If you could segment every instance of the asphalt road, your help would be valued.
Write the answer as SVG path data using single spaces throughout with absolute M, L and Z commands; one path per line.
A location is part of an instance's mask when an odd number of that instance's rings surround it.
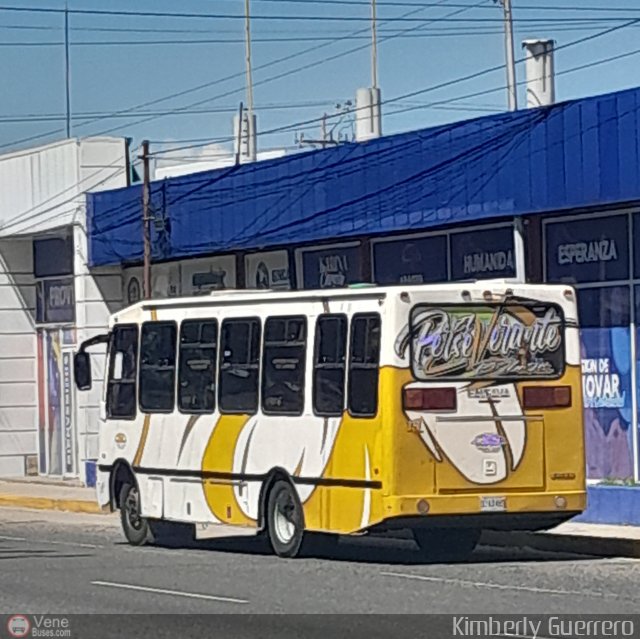
M 640 561 L 621 558 L 603 559 L 531 551 L 524 549 L 479 547 L 470 561 L 457 564 L 424 564 L 411 540 L 352 538 L 341 540 L 332 556 L 314 555 L 286 561 L 271 555 L 262 540 L 251 537 L 210 540 L 187 547 L 130 547 L 124 542 L 116 517 L 5 509 L 0 509 L 0 613 L 105 614 L 141 613 L 154 615 L 181 613 L 235 613 L 221 622 L 215 636 L 242 637 L 290 636 L 335 636 L 330 624 L 345 628 L 344 622 L 327 617 L 316 623 L 313 616 L 282 619 L 251 616 L 258 613 L 325 614 L 363 613 L 359 626 L 368 621 L 367 637 L 397 635 L 388 624 L 397 624 L 399 618 L 369 616 L 375 613 L 521 614 L 550 613 L 600 614 L 633 613 L 640 610 Z M 406 618 L 406 624 L 424 624 L 424 620 Z M 165 630 L 173 623 L 166 617 Z M 130 636 L 147 636 L 133 631 Z

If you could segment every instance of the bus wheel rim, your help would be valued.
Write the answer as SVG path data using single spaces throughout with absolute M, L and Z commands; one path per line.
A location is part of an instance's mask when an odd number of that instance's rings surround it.
M 295 535 L 296 530 L 296 526 L 293 520 L 295 510 L 295 506 L 289 496 L 281 493 L 275 501 L 274 508 L 274 526 L 276 534 L 280 542 L 284 544 L 289 544 Z
M 140 530 L 142 526 L 142 520 L 139 507 L 139 496 L 136 488 L 131 488 L 127 496 L 125 503 L 125 508 L 129 525 L 136 530 Z

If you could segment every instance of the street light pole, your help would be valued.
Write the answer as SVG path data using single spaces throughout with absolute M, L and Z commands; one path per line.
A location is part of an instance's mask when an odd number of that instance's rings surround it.
M 71 116 L 70 83 L 70 54 L 69 31 L 69 17 L 68 0 L 65 0 L 65 69 L 66 106 L 66 137 L 71 138 Z
M 254 125 L 254 113 L 253 90 L 252 74 L 251 51 L 250 13 L 250 0 L 245 0 L 245 7 L 246 63 L 247 99 L 247 110 L 248 124 L 247 128 L 249 161 L 256 161 L 256 144 L 255 137 L 256 133 Z
M 377 21 L 376 0 L 372 0 L 371 10 L 372 28 L 372 88 L 376 89 L 378 85 L 377 53 Z
M 515 70 L 515 62 L 512 13 L 511 0 L 493 0 L 502 3 L 504 14 L 505 49 L 507 82 L 508 102 L 509 111 L 514 111 L 518 109 L 517 102 L 516 75 Z
M 514 111 L 518 109 L 517 102 L 516 77 L 515 68 L 514 42 L 513 35 L 513 25 L 511 5 L 511 0 L 502 0 L 504 9 L 505 35 L 505 44 L 507 75 L 508 101 L 510 111 Z

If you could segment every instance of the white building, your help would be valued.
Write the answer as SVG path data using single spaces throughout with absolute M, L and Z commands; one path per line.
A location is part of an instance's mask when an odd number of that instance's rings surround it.
M 121 268 L 90 272 L 87 267 L 85 192 L 126 186 L 129 182 L 128 144 L 121 138 L 89 138 L 66 140 L 45 146 L 0 156 L 0 476 L 35 474 L 85 478 L 85 459 L 96 458 L 96 414 L 99 409 L 100 383 L 88 394 L 74 394 L 71 359 L 77 343 L 105 329 L 108 312 L 122 306 L 122 283 Z M 98 380 L 102 371 L 95 370 Z
M 201 157 L 189 157 L 182 159 L 171 154 L 157 156 L 155 159 L 154 180 L 186 175 L 233 166 L 236 162 L 235 155 L 219 147 L 215 147 L 206 150 Z M 264 161 L 284 157 L 287 153 L 286 149 L 274 149 L 257 153 L 257 161 Z

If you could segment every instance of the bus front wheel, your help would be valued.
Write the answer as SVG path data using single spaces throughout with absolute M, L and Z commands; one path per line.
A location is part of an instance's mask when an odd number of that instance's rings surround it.
M 141 546 L 153 540 L 153 536 L 150 526 L 149 521 L 141 515 L 141 506 L 139 489 L 135 484 L 125 483 L 122 487 L 119 500 L 122 528 L 127 541 L 132 545 L 137 546 Z
M 304 522 L 302 508 L 296 492 L 292 485 L 286 480 L 277 480 L 273 485 L 269 493 L 266 506 L 266 515 L 268 535 L 271 546 L 277 556 L 290 558 L 295 557 L 299 554 L 304 534 Z
M 426 560 L 447 562 L 462 561 L 469 557 L 478 543 L 481 533 L 480 529 L 453 529 L 444 528 L 440 529 L 413 529 L 413 536 L 421 552 Z

